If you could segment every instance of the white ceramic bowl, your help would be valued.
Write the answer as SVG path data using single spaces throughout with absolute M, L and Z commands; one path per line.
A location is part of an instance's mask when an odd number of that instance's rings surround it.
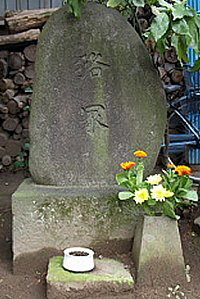
M 64 250 L 63 268 L 70 271 L 75 272 L 87 272 L 92 270 L 92 268 L 93 270 L 95 265 L 94 262 L 94 251 L 90 249 L 82 247 L 72 247 Z M 82 252 L 86 254 L 84 255 L 79 255 L 77 256 L 75 255 L 70 254 L 75 252 Z

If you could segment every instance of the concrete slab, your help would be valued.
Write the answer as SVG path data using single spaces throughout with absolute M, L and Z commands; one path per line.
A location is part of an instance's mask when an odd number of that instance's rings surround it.
M 169 286 L 171 284 L 175 285 L 185 281 L 185 267 L 181 243 L 177 221 L 164 216 L 153 217 L 151 216 L 146 216 L 139 221 L 136 229 L 132 252 L 133 257 L 137 268 L 137 284 L 154 285 L 156 284 Z
M 62 265 L 63 257 L 61 256 L 57 256 L 50 259 L 48 270 L 47 281 L 47 299 L 91 299 L 95 298 L 102 299 L 108 298 L 113 299 L 130 298 L 131 294 L 133 290 L 134 282 L 132 277 L 128 270 L 126 270 L 121 262 L 111 259 L 104 258 L 100 260 L 101 259 L 95 259 L 95 263 L 96 267 L 93 271 L 85 273 L 73 273 L 63 269 Z

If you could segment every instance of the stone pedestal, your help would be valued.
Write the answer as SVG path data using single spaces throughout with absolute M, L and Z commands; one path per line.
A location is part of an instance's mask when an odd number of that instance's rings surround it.
M 185 281 L 185 268 L 183 255 L 177 221 L 164 216 L 146 216 L 141 218 L 137 225 L 132 252 L 137 270 L 137 283 L 147 285 L 161 285 L 163 284 L 167 286 L 179 284 Z
M 96 267 L 93 271 L 86 273 L 72 273 L 63 269 L 62 266 L 63 257 L 59 256 L 52 258 L 49 263 L 47 279 L 47 299 L 95 299 L 93 298 L 103 299 L 109 298 L 110 299 L 127 299 L 132 298 L 131 294 L 133 290 L 134 281 L 129 271 L 125 269 L 123 264 L 117 261 L 110 259 L 95 260 Z
M 101 247 L 106 252 L 110 254 L 113 252 L 127 252 L 131 250 L 131 243 L 139 211 L 127 202 L 120 202 L 117 198 L 118 186 L 99 188 L 72 188 L 37 185 L 30 179 L 26 179 L 19 187 L 12 197 L 13 223 L 13 244 L 14 266 L 18 265 L 17 260 L 26 254 L 35 253 L 42 250 L 44 255 L 46 249 L 46 257 L 48 257 L 47 249 L 51 249 L 62 250 L 67 247 L 81 246 L 94 248 L 101 255 Z

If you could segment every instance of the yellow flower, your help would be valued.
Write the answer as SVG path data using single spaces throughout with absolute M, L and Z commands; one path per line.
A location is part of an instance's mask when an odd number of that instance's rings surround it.
M 128 170 L 137 164 L 134 162 L 124 162 L 119 165 L 125 170 Z
M 166 190 L 165 197 L 168 198 L 173 196 L 174 194 L 175 193 L 168 190 Z
M 139 150 L 137 151 L 136 151 L 132 154 L 135 154 L 133 155 L 139 158 L 144 158 L 148 156 L 148 154 L 146 152 Z
M 152 198 L 156 200 L 157 201 L 165 201 L 165 197 L 167 190 L 160 184 L 161 185 L 153 186 L 153 187 L 151 191 L 151 194 Z
M 174 169 L 176 166 L 172 163 L 168 163 L 167 167 L 168 165 L 168 168 Z
M 146 188 L 142 188 L 137 191 L 135 191 L 134 199 L 137 205 L 138 203 L 141 204 L 145 201 L 147 201 L 149 197 L 149 193 L 147 189 Z
M 153 185 L 158 185 L 162 180 L 162 178 L 160 174 L 156 174 L 154 175 L 150 175 L 149 178 L 148 176 L 146 181 L 150 184 Z
M 189 167 L 184 165 L 180 165 L 175 168 L 175 172 L 178 172 L 178 175 L 181 176 L 186 175 L 190 175 L 192 171 L 193 170 Z

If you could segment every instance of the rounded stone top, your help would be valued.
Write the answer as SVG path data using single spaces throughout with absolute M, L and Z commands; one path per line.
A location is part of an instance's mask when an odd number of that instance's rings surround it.
M 35 182 L 39 184 L 62 186 L 82 186 L 86 187 L 111 185 L 115 184 L 115 175 L 119 170 L 119 164 L 124 161 L 133 161 L 133 156 L 132 152 L 137 149 L 142 149 L 148 152 L 149 156 L 145 161 L 148 171 L 152 170 L 162 141 L 166 120 L 165 96 L 161 86 L 160 80 L 154 68 L 144 45 L 132 26 L 117 11 L 99 4 L 91 2 L 84 7 L 80 20 L 75 19 L 64 7 L 54 13 L 45 25 L 40 37 L 36 57 L 36 75 L 30 121 L 30 137 L 31 141 L 30 160 L 30 171 Z

